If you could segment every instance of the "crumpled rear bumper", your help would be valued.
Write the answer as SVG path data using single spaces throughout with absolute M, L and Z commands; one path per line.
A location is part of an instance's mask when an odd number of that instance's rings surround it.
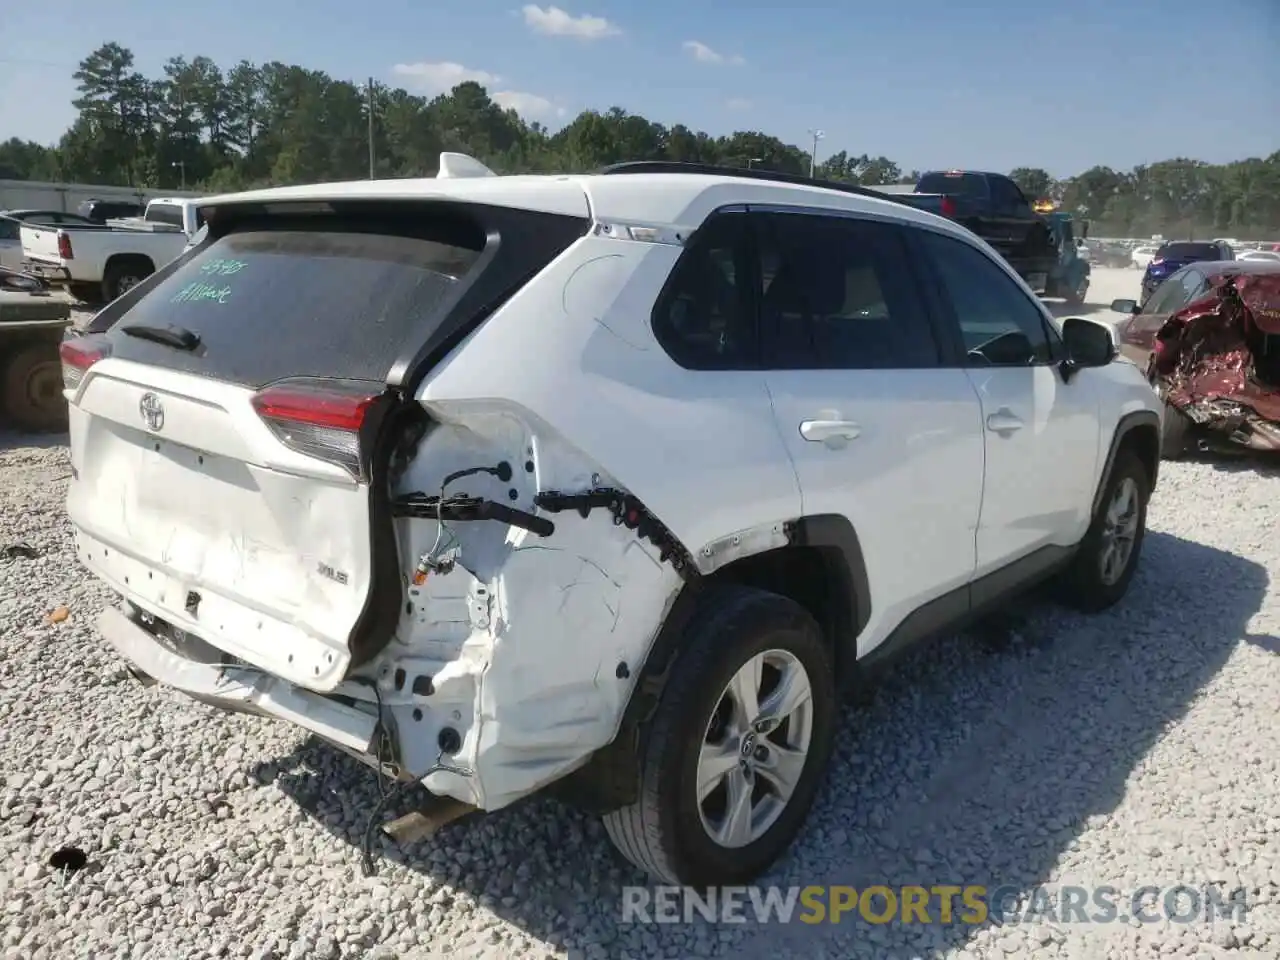
M 361 755 L 371 755 L 378 721 L 376 716 L 298 687 L 255 667 L 222 664 L 223 652 L 189 635 L 181 652 L 138 623 L 122 607 L 106 609 L 97 620 L 101 635 L 137 672 L 202 701 L 228 710 L 269 715 L 295 724 L 340 747 Z

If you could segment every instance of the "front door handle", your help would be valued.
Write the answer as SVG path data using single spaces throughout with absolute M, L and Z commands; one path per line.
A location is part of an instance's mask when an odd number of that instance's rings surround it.
M 1003 407 L 994 413 L 988 416 L 986 421 L 988 429 L 1002 435 L 1010 434 L 1022 428 L 1024 422 L 1007 407 Z
M 851 440 L 857 438 L 860 434 L 860 426 L 852 421 L 842 420 L 808 420 L 800 422 L 800 434 L 806 440 L 812 442 L 825 442 L 835 440 Z

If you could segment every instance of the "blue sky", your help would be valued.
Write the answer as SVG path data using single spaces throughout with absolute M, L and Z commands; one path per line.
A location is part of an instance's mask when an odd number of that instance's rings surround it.
M 1098 163 L 1122 167 L 1183 155 L 1218 163 L 1280 150 L 1280 2 L 1269 0 L 1031 0 L 816 2 L 559 0 L 564 7 L 523 5 L 509 0 L 383 0 L 371 7 L 335 0 L 228 0 L 208 5 L 161 0 L 65 0 L 54 7 L 8 0 L 0 52 L 0 139 L 15 136 L 53 143 L 71 120 L 75 64 L 103 41 L 114 40 L 135 51 L 138 67 L 155 76 L 169 55 L 208 55 L 227 68 L 239 59 L 296 63 L 354 81 L 369 77 L 431 95 L 462 79 L 475 78 L 527 116 L 555 127 L 581 110 L 616 105 L 668 124 L 679 122 L 716 134 L 755 128 L 806 145 L 810 127 L 825 131 L 818 156 L 840 150 L 886 155 L 908 168 L 1038 166 L 1065 177 Z

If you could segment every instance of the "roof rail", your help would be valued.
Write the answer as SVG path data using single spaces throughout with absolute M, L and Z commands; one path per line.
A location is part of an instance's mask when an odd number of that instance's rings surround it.
M 609 165 L 598 172 L 603 175 L 632 174 L 688 174 L 731 177 L 820 188 L 871 198 L 910 207 L 909 203 L 899 199 L 893 194 L 882 192 L 869 187 L 773 171 L 742 168 L 700 163 L 669 161 L 633 161 Z

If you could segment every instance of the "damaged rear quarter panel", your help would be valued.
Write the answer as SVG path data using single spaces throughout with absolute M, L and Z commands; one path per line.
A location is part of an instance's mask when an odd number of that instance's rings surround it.
M 442 477 L 455 470 L 505 461 L 514 469 L 510 483 L 491 476 L 468 477 L 449 488 L 536 513 L 534 495 L 554 491 L 569 495 L 607 486 L 634 495 L 693 554 L 735 532 L 781 523 L 800 515 L 800 496 L 761 375 L 753 372 L 697 372 L 680 369 L 656 343 L 649 324 L 653 303 L 681 248 L 589 237 L 578 242 L 478 328 L 423 382 L 418 398 L 435 423 L 394 492 L 438 494 Z M 572 509 L 548 514 L 556 529 L 546 538 L 493 521 L 446 523 L 459 551 L 453 569 L 408 587 L 410 601 L 395 640 L 370 669 L 385 680 L 404 668 L 405 689 L 384 694 L 395 715 L 405 769 L 424 769 L 436 758 L 439 729 L 456 728 L 463 744 L 451 760 L 475 774 L 432 773 L 427 788 L 488 809 L 497 809 L 569 773 L 615 737 L 624 707 L 681 580 L 655 547 L 600 508 L 583 517 Z M 437 523 L 430 519 L 397 520 L 405 577 L 436 541 Z M 432 694 L 415 698 L 409 692 L 416 669 L 433 676 Z

